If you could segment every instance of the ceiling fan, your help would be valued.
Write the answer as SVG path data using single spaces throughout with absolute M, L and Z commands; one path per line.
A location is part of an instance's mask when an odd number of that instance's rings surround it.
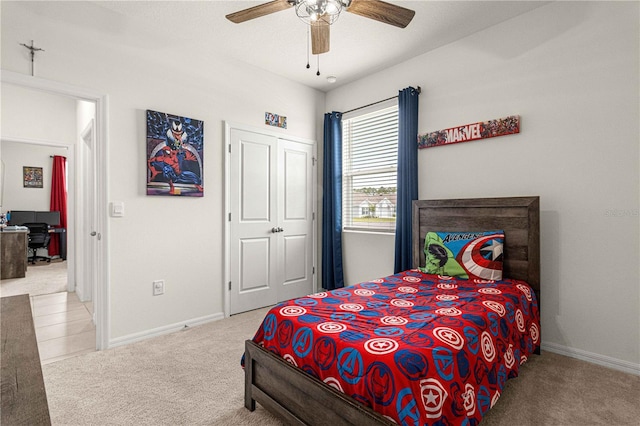
M 275 0 L 226 15 L 226 18 L 235 23 L 239 23 L 294 7 L 299 18 L 310 25 L 311 33 L 312 54 L 317 55 L 329 52 L 330 26 L 338 17 L 343 10 L 358 15 L 401 28 L 405 28 L 411 21 L 414 15 L 415 11 L 379 0 Z

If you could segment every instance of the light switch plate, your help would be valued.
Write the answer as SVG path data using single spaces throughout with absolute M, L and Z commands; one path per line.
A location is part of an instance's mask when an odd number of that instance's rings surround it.
M 111 216 L 114 217 L 123 217 L 124 215 L 124 203 L 120 201 L 115 201 L 111 203 Z

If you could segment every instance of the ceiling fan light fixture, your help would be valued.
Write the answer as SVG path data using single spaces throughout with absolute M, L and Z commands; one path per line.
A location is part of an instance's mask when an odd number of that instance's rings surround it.
M 329 24 L 333 24 L 338 18 L 344 7 L 348 7 L 352 0 L 292 0 L 294 4 L 297 16 L 304 22 L 309 25 L 312 25 L 319 20 L 321 20 Z

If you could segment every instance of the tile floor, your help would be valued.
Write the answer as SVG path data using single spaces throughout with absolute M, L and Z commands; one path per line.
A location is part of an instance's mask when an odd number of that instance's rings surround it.
M 90 302 L 86 303 L 80 302 L 75 293 L 62 292 L 50 294 L 31 296 L 31 303 L 35 329 L 39 352 L 42 365 L 86 353 L 95 351 L 96 339 L 95 328 L 92 319 Z

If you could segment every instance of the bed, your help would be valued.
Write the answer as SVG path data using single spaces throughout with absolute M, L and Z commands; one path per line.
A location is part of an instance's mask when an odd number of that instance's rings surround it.
M 539 197 L 510 197 L 501 198 L 437 200 L 420 200 L 413 203 L 413 270 L 328 293 L 324 292 L 280 304 L 269 312 L 253 340 L 246 340 L 244 361 L 245 375 L 245 407 L 253 412 L 256 401 L 289 424 L 327 425 L 404 424 L 476 424 L 497 400 L 506 380 L 517 375 L 518 367 L 532 353 L 539 353 L 540 339 L 539 313 L 540 281 L 539 238 Z M 425 237 L 431 232 L 479 232 L 489 230 L 503 230 L 502 280 L 473 281 L 441 275 L 425 274 L 419 268 L 425 265 Z M 353 322 L 378 322 L 387 319 L 386 327 L 352 332 Z M 368 352 L 336 345 L 325 338 L 327 334 L 344 332 L 340 335 L 338 345 L 345 339 L 358 348 L 366 347 Z M 424 358 L 405 344 L 428 347 L 432 358 Z M 450 313 L 442 316 L 444 323 L 430 323 L 435 309 Z M 309 328 L 324 329 L 325 334 L 320 337 L 306 334 Z M 469 298 L 471 292 L 486 295 L 490 299 L 474 301 Z M 327 312 L 327 301 L 342 308 Z M 415 338 L 422 335 L 421 326 L 430 330 L 429 337 Z M 469 321 L 484 324 L 474 332 Z M 422 306 L 422 300 L 430 299 L 436 306 Z M 385 305 L 383 313 L 375 313 L 375 305 Z M 279 350 L 284 342 L 291 342 L 290 348 Z M 337 300 L 341 294 L 347 298 L 347 304 Z M 301 323 L 293 324 L 288 320 L 301 318 Z M 401 323 L 408 314 L 413 321 Z M 461 293 L 450 293 L 455 286 Z M 481 314 L 479 304 L 486 308 Z

